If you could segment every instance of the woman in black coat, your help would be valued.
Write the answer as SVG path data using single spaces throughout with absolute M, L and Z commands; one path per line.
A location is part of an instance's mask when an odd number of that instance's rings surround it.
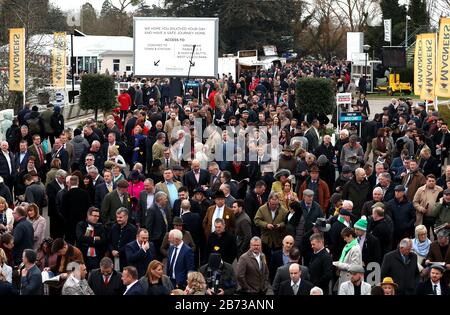
M 288 235 L 291 235 L 296 241 L 297 230 L 299 223 L 303 213 L 299 202 L 295 201 L 293 201 L 289 206 L 289 212 L 285 219 L 286 229 Z M 295 243 L 298 248 L 300 244 Z
M 95 188 L 93 184 L 93 181 L 90 175 L 85 175 L 82 183 L 81 188 L 88 192 L 90 204 L 91 206 L 95 204 Z

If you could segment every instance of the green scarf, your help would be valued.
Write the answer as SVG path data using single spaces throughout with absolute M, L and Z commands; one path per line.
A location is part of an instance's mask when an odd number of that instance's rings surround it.
M 352 247 L 358 245 L 357 239 L 354 239 L 354 240 L 347 244 L 345 246 L 342 252 L 341 256 L 339 260 L 339 262 L 343 262 L 345 260 L 346 256 Z

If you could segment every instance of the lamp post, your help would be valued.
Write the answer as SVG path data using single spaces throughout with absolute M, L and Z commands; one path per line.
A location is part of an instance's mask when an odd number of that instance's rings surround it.
M 411 18 L 408 14 L 406 14 L 405 23 L 405 46 L 406 50 L 408 46 L 408 20 L 412 19 Z
M 76 59 L 74 56 L 74 40 L 74 36 L 86 36 L 85 34 L 80 31 L 76 29 L 75 28 L 71 34 L 70 33 L 71 37 L 71 63 L 72 90 L 70 94 L 69 95 L 69 101 L 71 100 L 73 104 L 75 101 L 75 89 L 74 91 L 75 80 L 74 76 L 76 69 Z
M 363 48 L 365 52 L 365 75 L 367 78 L 367 72 L 368 56 L 368 52 L 371 47 L 370 45 L 366 44 L 362 46 L 364 47 Z

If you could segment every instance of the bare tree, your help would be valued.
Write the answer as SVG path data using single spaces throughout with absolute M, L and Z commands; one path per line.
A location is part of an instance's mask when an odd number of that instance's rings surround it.
M 380 0 L 333 0 L 334 3 L 331 7 L 337 19 L 339 19 L 342 25 L 346 25 L 349 31 L 354 32 L 366 31 L 368 24 L 368 19 L 379 14 L 380 14 Z

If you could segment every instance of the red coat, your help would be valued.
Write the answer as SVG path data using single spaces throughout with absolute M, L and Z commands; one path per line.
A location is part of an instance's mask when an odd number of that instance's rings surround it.
M 214 90 L 209 94 L 208 98 L 210 106 L 213 109 L 215 109 L 215 102 L 214 98 L 217 92 Z
M 124 111 L 128 111 L 131 105 L 132 100 L 131 99 L 130 95 L 127 93 L 123 93 L 118 96 L 118 101 L 120 104 L 120 110 Z

